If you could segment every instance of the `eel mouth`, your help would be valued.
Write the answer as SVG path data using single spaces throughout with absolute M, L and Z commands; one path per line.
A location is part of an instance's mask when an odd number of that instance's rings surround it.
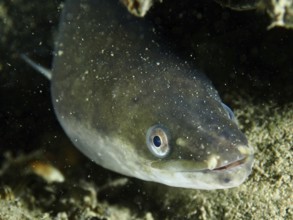
M 252 163 L 253 159 L 253 155 L 248 155 L 250 156 L 247 156 L 240 160 L 235 161 L 229 164 L 219 167 L 216 168 L 211 171 L 217 171 L 228 170 L 241 166 L 246 166 L 244 165 Z
M 170 161 L 168 162 L 160 160 L 152 162 L 151 167 L 155 169 L 159 169 L 168 171 L 184 173 L 203 172 L 219 172 L 232 171 L 237 169 L 241 169 L 245 168 L 250 169 L 252 165 L 253 161 L 253 155 L 247 155 L 242 158 L 238 160 L 222 166 L 211 169 L 206 168 L 206 163 L 202 163 L 196 166 L 195 167 L 194 161 Z

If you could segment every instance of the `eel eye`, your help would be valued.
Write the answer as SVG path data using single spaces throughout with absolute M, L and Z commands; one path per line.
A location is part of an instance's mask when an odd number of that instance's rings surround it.
M 168 134 L 167 129 L 159 125 L 156 125 L 149 128 L 146 134 L 146 143 L 149 149 L 153 155 L 159 158 L 163 158 L 167 156 L 170 152 L 170 148 Z
M 222 104 L 221 102 L 222 106 L 228 115 L 229 119 L 235 122 L 236 124 L 237 122 L 237 120 L 233 112 L 228 106 L 223 103 Z

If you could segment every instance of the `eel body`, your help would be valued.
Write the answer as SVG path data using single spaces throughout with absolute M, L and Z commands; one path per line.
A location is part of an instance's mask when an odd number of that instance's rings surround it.
M 52 99 L 56 114 L 63 128 L 74 144 L 87 156 L 101 166 L 125 175 L 177 187 L 200 189 L 223 189 L 240 185 L 251 172 L 253 161 L 253 151 L 244 135 L 239 129 L 231 111 L 222 102 L 217 92 L 207 78 L 196 70 L 194 64 L 176 56 L 167 46 L 163 47 L 160 36 L 152 26 L 142 19 L 130 15 L 118 0 L 66 0 L 60 23 L 60 28 L 54 55 L 51 85 Z

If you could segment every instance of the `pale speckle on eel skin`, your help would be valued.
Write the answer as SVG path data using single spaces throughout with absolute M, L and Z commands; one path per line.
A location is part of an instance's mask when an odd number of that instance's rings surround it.
M 101 166 L 125 175 L 177 187 L 212 190 L 235 187 L 241 184 L 251 172 L 253 161 L 253 151 L 246 138 L 239 129 L 231 111 L 221 101 L 217 92 L 207 78 L 196 70 L 193 63 L 183 60 L 161 45 L 159 36 L 145 20 L 131 16 L 118 0 L 67 0 L 64 7 L 55 52 L 52 73 L 51 87 L 52 99 L 56 114 L 63 128 L 74 144 L 86 155 Z

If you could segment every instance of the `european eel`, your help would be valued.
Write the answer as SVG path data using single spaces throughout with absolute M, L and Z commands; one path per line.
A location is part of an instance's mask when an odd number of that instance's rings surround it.
M 162 46 L 160 36 L 152 25 L 143 19 L 130 15 L 118 0 L 66 0 L 61 18 L 59 32 L 55 46 L 51 82 L 52 99 L 56 115 L 66 133 L 77 148 L 95 162 L 103 167 L 125 175 L 177 187 L 209 190 L 236 187 L 245 181 L 251 172 L 253 163 L 253 148 L 249 145 L 246 137 L 239 129 L 232 111 L 222 102 L 217 92 L 209 80 L 197 70 L 193 63 L 180 58 L 166 46 Z

